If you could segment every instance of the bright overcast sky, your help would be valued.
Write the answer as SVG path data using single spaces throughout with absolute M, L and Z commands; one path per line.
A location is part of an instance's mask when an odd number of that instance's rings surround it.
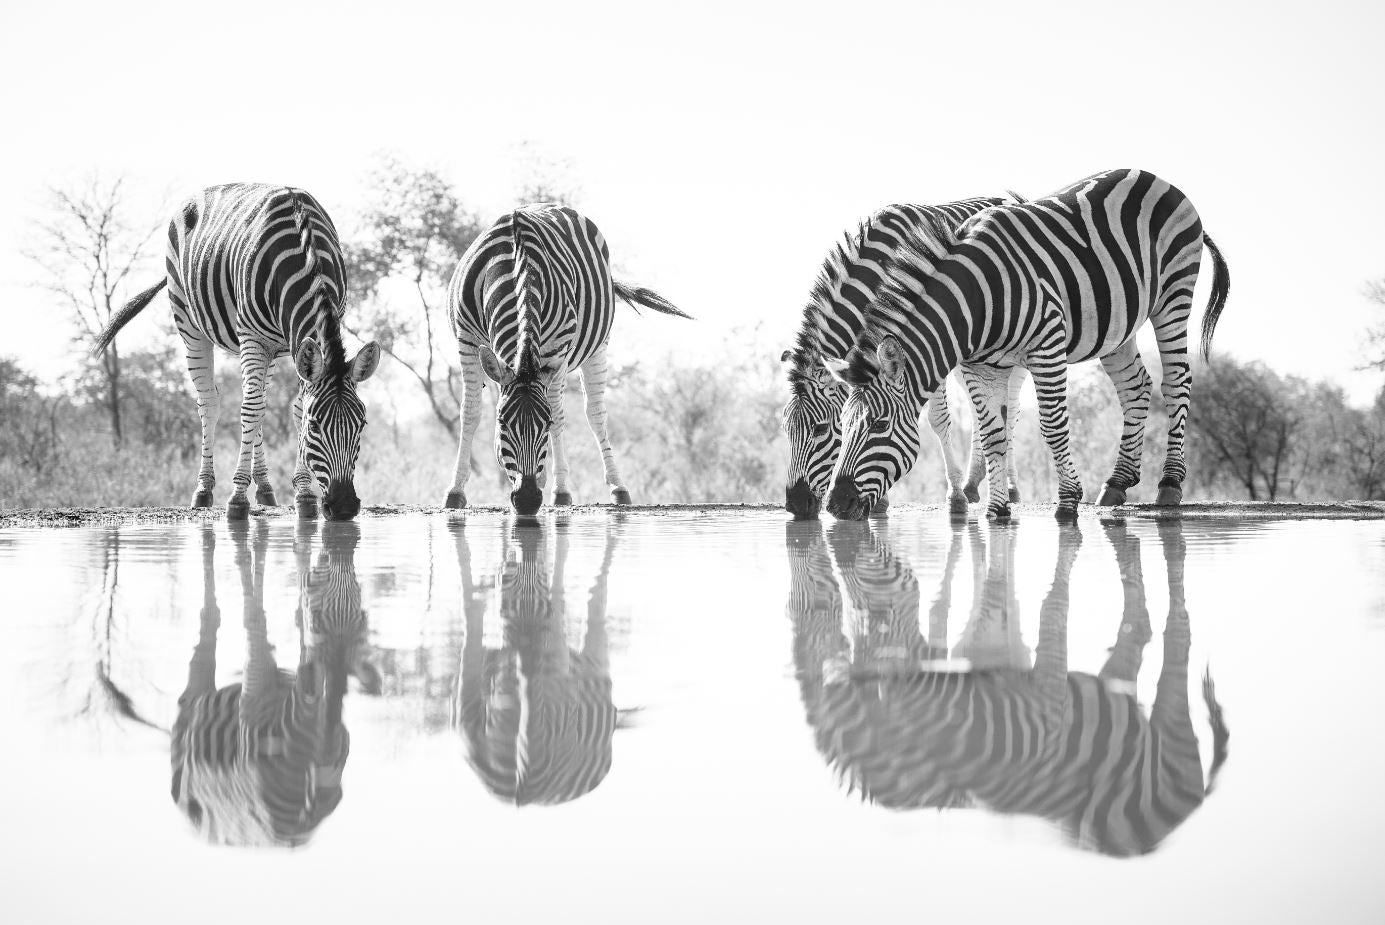
M 1288 372 L 1336 379 L 1360 402 L 1379 388 L 1379 376 L 1356 373 L 1362 332 L 1378 315 L 1361 295 L 1366 280 L 1385 276 L 1385 55 L 1385 4 L 1021 3 L 784 4 L 422 3 L 331 3 L 309 13 L 290 3 L 176 3 L 24 4 L 7 8 L 0 31 L 0 80 L 6 141 L 0 155 L 0 308 L 6 352 L 48 376 L 70 363 L 67 320 L 24 284 L 34 273 L 18 254 L 47 185 L 69 183 L 92 170 L 128 174 L 143 203 L 232 179 L 277 182 L 310 189 L 348 229 L 372 153 L 382 150 L 445 172 L 476 211 L 492 216 L 507 206 L 518 181 L 511 163 L 521 141 L 572 164 L 582 207 L 602 228 L 624 276 L 658 289 L 700 320 L 695 326 L 656 317 L 624 321 L 615 335 L 652 350 L 711 350 L 731 327 L 761 320 L 776 338 L 787 339 L 823 256 L 841 230 L 888 201 L 938 202 L 1010 188 L 1034 197 L 1109 166 L 1139 166 L 1156 172 L 1189 194 L 1230 263 L 1233 291 L 1215 340 L 1219 348 Z

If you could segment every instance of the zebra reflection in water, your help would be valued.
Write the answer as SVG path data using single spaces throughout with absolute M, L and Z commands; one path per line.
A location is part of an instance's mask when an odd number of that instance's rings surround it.
M 1041 606 L 1039 638 L 1032 665 L 1020 639 L 1013 601 L 1013 529 L 991 529 L 989 558 L 961 644 L 946 653 L 948 591 L 967 527 L 955 526 L 926 640 L 919 627 L 917 582 L 909 566 L 867 525 L 838 523 L 828 542 L 815 524 L 788 525 L 795 664 L 806 712 L 820 751 L 846 783 L 869 800 L 893 809 L 983 807 L 1005 814 L 1033 815 L 1055 822 L 1077 846 L 1120 857 L 1150 852 L 1203 803 L 1225 758 L 1228 733 L 1209 676 L 1202 682 L 1213 735 L 1213 758 L 1205 783 L 1188 697 L 1189 621 L 1182 590 L 1185 547 L 1179 521 L 1158 524 L 1168 577 L 1170 603 L 1156 696 L 1147 718 L 1135 699 L 1135 682 L 1151 632 L 1140 560 L 1140 540 L 1121 523 L 1103 528 L 1115 552 L 1125 595 L 1117 641 L 1098 677 L 1067 670 L 1067 627 L 1070 571 L 1083 538 L 1076 526 L 1062 527 L 1053 583 Z M 843 602 L 833 560 L 849 600 L 851 639 L 843 631 Z M 976 662 L 942 667 L 936 660 L 948 655 Z M 972 527 L 973 550 L 981 544 L 980 531 Z
M 487 790 L 500 800 L 517 805 L 566 803 L 591 792 L 603 781 L 611 767 L 613 734 L 622 721 L 612 699 L 606 620 L 607 581 L 616 546 L 615 534 L 607 527 L 601 562 L 587 601 L 585 630 L 580 649 L 570 649 L 566 633 L 567 608 L 564 585 L 572 525 L 560 520 L 551 528 L 516 524 L 507 540 L 499 578 L 490 589 L 478 586 L 472 576 L 470 547 L 463 522 L 452 524 L 463 588 L 466 633 L 453 707 L 453 724 L 461 733 L 469 763 Z M 488 647 L 483 639 L 484 621 L 491 590 L 498 587 L 500 597 L 501 647 Z M 550 576 L 547 549 L 551 540 L 555 548 Z
M 349 748 L 349 735 L 341 719 L 348 674 L 354 674 L 367 692 L 379 693 L 378 678 L 363 657 L 367 622 L 353 565 L 359 529 L 352 523 L 326 525 L 317 565 L 310 568 L 315 521 L 299 522 L 294 544 L 300 592 L 296 616 L 300 648 L 296 672 L 279 668 L 269 638 L 263 599 L 268 534 L 265 521 L 227 523 L 243 593 L 246 658 L 242 682 L 215 687 L 217 633 L 220 623 L 214 572 L 215 533 L 210 525 L 201 532 L 204 594 L 199 637 L 189 666 L 188 685 L 180 697 L 171 742 L 172 798 L 209 843 L 251 846 L 297 846 L 305 844 L 321 821 L 334 811 L 342 797 L 342 775 Z

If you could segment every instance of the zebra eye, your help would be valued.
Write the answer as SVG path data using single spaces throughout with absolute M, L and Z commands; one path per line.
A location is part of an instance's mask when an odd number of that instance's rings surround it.
M 821 421 L 813 429 L 813 435 L 819 437 L 827 435 L 831 429 L 831 424 L 827 421 Z
M 886 432 L 889 428 L 889 423 L 888 419 L 881 417 L 872 422 L 869 429 L 871 433 L 879 434 Z

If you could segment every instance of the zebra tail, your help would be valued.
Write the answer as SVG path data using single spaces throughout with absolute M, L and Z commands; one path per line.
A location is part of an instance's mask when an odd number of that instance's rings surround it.
M 1213 751 L 1208 780 L 1204 793 L 1209 796 L 1215 788 L 1217 776 L 1228 755 L 1229 730 L 1226 724 L 1222 708 L 1215 695 L 1215 685 L 1210 673 L 1210 665 L 1205 671 L 1203 677 L 1203 696 L 1208 710 L 1213 739 L 1212 747 Z
M 1209 357 L 1213 334 L 1229 292 L 1229 273 L 1226 261 L 1218 248 L 1210 237 L 1204 232 L 1201 239 L 1212 256 L 1214 272 L 1211 292 L 1203 319 L 1201 339 L 1201 353 L 1205 362 Z
M 637 310 L 640 305 L 665 314 L 681 317 L 693 320 L 691 316 L 680 310 L 658 294 L 647 288 L 632 286 L 613 279 L 613 287 L 616 296 L 625 301 Z
M 114 316 L 99 336 L 95 345 L 90 352 L 93 357 L 104 352 L 122 328 L 149 304 L 152 300 L 167 284 L 166 276 L 156 284 L 139 293 L 127 302 Z

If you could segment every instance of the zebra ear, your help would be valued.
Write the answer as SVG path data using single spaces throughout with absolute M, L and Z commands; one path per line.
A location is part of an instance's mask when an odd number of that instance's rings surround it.
M 502 387 L 509 385 L 515 377 L 514 373 L 488 346 L 482 346 L 479 352 L 482 365 L 486 375 Z
M 831 358 L 823 357 L 822 363 L 831 379 L 842 386 L 847 386 L 850 384 L 845 376 L 850 365 L 846 360 L 835 358 Z
M 877 359 L 882 375 L 900 385 L 904 378 L 904 359 L 902 349 L 898 340 L 894 335 L 886 335 L 881 341 L 876 351 Z
M 315 340 L 311 337 L 306 337 L 301 342 L 295 354 L 294 360 L 296 369 L 301 379 L 305 382 L 311 382 L 320 375 L 325 365 L 323 355 Z
M 351 377 L 357 384 L 371 377 L 378 367 L 380 356 L 380 348 L 377 342 L 370 342 L 361 348 L 351 362 Z

